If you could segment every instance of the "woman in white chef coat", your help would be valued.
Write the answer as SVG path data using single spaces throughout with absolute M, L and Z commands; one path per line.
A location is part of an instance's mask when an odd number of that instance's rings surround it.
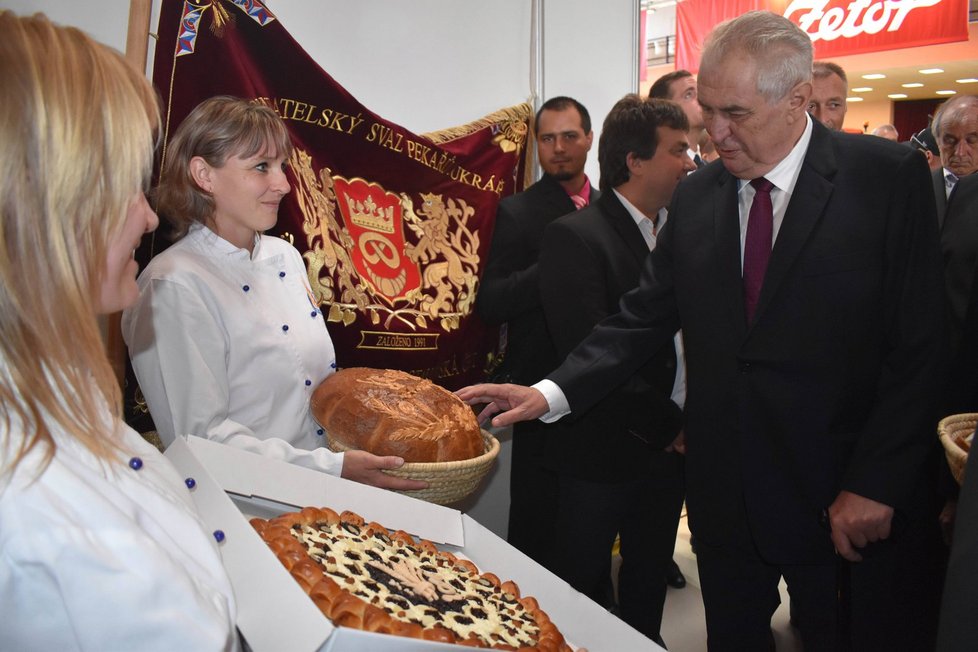
M 120 55 L 74 29 L 57 27 L 41 15 L 23 19 L 0 9 L 0 74 L 5 92 L 0 102 L 0 615 L 0 650 L 237 650 L 234 599 L 214 534 L 204 529 L 191 499 L 193 480 L 182 478 L 167 460 L 122 421 L 120 389 L 104 350 L 96 313 L 118 312 L 138 297 L 133 249 L 159 223 L 142 192 L 150 176 L 158 110 L 151 86 Z
M 336 369 L 335 353 L 322 315 L 312 298 L 303 261 L 297 250 L 284 240 L 262 234 L 275 225 L 280 201 L 291 190 L 284 169 L 293 148 L 284 124 L 274 110 L 255 102 L 223 96 L 203 101 L 180 125 L 167 148 L 157 196 L 159 212 L 176 226 L 177 242 L 152 260 L 139 278 L 140 299 L 123 314 L 122 328 L 136 376 L 162 441 L 167 445 L 177 436 L 194 434 L 281 460 L 382 487 L 398 489 L 424 488 L 425 483 L 392 477 L 381 472 L 404 464 L 400 457 L 377 457 L 359 450 L 336 455 L 324 447 L 325 436 L 309 410 L 310 396 L 321 381 Z

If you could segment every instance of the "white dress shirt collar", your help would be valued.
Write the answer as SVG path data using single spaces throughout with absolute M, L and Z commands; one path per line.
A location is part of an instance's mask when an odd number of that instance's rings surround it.
M 652 250 L 655 246 L 657 234 L 665 224 L 668 213 L 665 207 L 659 210 L 655 222 L 630 202 L 619 192 L 615 189 L 612 190 L 623 206 L 635 222 L 643 236 L 649 249 Z

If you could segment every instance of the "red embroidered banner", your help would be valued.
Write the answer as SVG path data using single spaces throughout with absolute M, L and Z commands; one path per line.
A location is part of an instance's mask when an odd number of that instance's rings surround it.
M 314 295 L 323 307 L 340 365 L 403 369 L 453 388 L 483 379 L 497 352 L 497 333 L 483 325 L 472 311 L 487 253 L 498 199 L 523 188 L 530 105 L 506 108 L 469 125 L 420 136 L 371 112 L 347 92 L 303 51 L 271 12 L 257 0 L 163 1 L 153 79 L 163 98 L 166 137 L 201 100 L 222 93 L 247 98 L 272 106 L 285 121 L 297 150 L 290 162 L 291 193 L 284 199 L 275 233 L 290 240 L 304 254 Z
M 755 9 L 765 9 L 784 15 L 809 34 L 815 47 L 815 58 L 822 59 L 885 50 L 968 40 L 968 0 L 687 0 L 677 5 L 677 67 L 697 72 L 703 40 L 717 23 Z

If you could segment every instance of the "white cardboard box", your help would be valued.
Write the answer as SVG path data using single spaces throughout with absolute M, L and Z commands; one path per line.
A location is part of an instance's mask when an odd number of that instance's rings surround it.
M 524 595 L 533 595 L 571 644 L 591 651 L 661 651 L 660 647 L 609 613 L 472 519 L 458 511 L 285 463 L 196 437 L 177 438 L 165 453 L 182 473 L 197 480 L 192 496 L 207 527 L 226 534 L 220 550 L 234 588 L 238 611 L 238 626 L 253 652 L 374 651 L 430 651 L 471 649 L 457 646 L 334 627 L 315 606 L 247 522 L 252 515 L 265 518 L 306 506 L 327 506 L 336 511 L 353 510 L 368 520 L 436 542 L 441 548 L 471 559 L 481 570 L 516 582 Z

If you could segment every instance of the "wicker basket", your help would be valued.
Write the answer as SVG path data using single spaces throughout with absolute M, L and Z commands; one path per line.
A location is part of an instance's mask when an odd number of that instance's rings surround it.
M 480 456 L 466 460 L 450 462 L 414 463 L 405 463 L 400 469 L 384 471 L 389 474 L 398 477 L 425 481 L 430 484 L 426 489 L 416 490 L 404 490 L 399 493 L 430 502 L 445 505 L 454 503 L 466 497 L 475 491 L 491 468 L 500 450 L 500 445 L 497 439 L 487 431 L 482 430 L 485 452 Z M 329 448 L 336 452 L 343 452 L 349 449 L 329 437 Z
M 938 435 L 944 449 L 952 474 L 960 485 L 963 481 L 965 468 L 971 444 L 964 439 L 974 432 L 978 421 L 978 413 L 965 413 L 946 417 L 938 423 Z

